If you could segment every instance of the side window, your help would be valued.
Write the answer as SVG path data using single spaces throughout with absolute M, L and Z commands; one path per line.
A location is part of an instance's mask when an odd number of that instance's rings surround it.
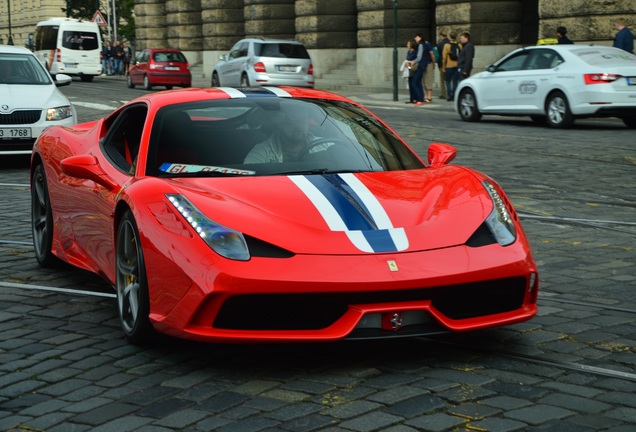
M 555 51 L 547 49 L 535 49 L 531 54 L 526 68 L 529 70 L 539 70 L 550 69 L 556 67 L 560 63 L 558 54 Z
M 122 171 L 132 175 L 134 172 L 136 162 L 138 155 L 141 142 L 141 137 L 147 113 L 147 105 L 139 104 L 126 109 L 115 119 L 102 144 L 104 151 L 109 157 L 115 166 Z
M 242 43 L 237 43 L 231 50 L 229 54 L 229 59 L 236 59 L 243 56 L 242 53 L 242 48 L 244 44 Z
M 530 53 L 527 51 L 522 51 L 513 56 L 508 58 L 498 65 L 496 69 L 498 71 L 515 71 L 522 70 L 525 63 Z

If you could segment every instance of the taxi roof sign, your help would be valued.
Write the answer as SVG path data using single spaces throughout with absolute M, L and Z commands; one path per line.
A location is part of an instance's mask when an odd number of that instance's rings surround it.
M 91 21 L 96 23 L 99 26 L 107 26 L 107 23 L 104 17 L 100 11 L 98 9 L 93 16 L 91 20 Z

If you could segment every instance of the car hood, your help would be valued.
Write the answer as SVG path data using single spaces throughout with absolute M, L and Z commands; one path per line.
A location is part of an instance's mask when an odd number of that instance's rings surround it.
M 0 84 L 0 99 L 3 105 L 9 105 L 9 112 L 19 109 L 44 109 L 66 105 L 70 105 L 68 99 L 53 85 L 29 85 L 7 84 Z
M 177 191 L 185 196 L 202 212 L 215 222 L 295 253 L 321 254 L 401 253 L 443 248 L 464 244 L 485 220 L 493 208 L 492 201 L 478 178 L 468 169 L 456 166 L 446 166 L 439 168 L 404 171 L 355 174 L 307 175 L 263 177 L 176 179 L 168 181 Z

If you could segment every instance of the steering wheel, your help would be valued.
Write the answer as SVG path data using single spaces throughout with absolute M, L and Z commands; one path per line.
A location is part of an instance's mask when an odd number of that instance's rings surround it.
M 331 146 L 324 150 L 329 150 L 335 146 L 343 146 L 349 149 L 351 144 L 349 140 L 343 138 L 335 137 L 327 137 L 318 139 L 308 144 L 304 149 L 300 157 L 301 161 L 311 154 L 312 154 L 311 149 L 324 144 L 334 144 Z M 319 151 L 314 153 L 320 153 Z

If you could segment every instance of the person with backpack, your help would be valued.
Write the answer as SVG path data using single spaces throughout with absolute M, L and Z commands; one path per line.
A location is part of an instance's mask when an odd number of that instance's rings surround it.
M 449 36 L 450 40 L 449 43 L 445 45 L 442 55 L 442 66 L 445 76 L 446 96 L 447 94 L 446 100 L 450 101 L 454 99 L 455 90 L 457 87 L 459 77 L 458 68 L 458 61 L 461 48 L 456 39 L 458 35 L 454 32 L 450 32 Z

